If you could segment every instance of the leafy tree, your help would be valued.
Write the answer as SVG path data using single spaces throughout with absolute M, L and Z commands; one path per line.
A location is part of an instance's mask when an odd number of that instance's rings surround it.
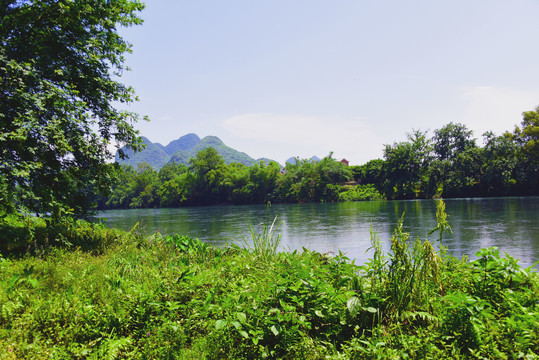
M 304 160 L 297 159 L 294 164 L 287 162 L 284 176 L 280 177 L 277 182 L 277 200 L 288 202 L 332 201 L 338 200 L 338 185 L 350 180 L 353 176 L 352 170 L 344 164 L 333 159 L 331 154 L 318 162 L 313 161 L 312 159 Z
M 411 198 L 419 196 L 426 178 L 428 168 L 431 158 L 431 144 L 430 140 L 426 138 L 426 132 L 416 131 L 407 135 L 408 141 L 396 143 L 392 145 L 386 145 L 384 151 L 385 162 L 384 183 L 384 187 L 386 195 L 391 198 Z
M 319 181 L 316 185 L 316 190 L 317 194 L 313 200 L 317 201 L 321 200 L 326 201 L 337 201 L 338 197 L 339 189 L 337 185 L 341 185 L 349 180 L 353 179 L 353 174 L 351 169 L 346 165 L 333 159 L 331 154 L 324 158 L 316 164 L 317 171 L 319 175 Z
M 352 171 L 349 167 L 339 161 L 332 158 L 332 154 L 325 157 L 320 161 L 316 163 L 322 181 L 322 185 L 325 184 L 341 184 L 345 182 L 350 180 L 353 176 Z
M 515 134 L 520 142 L 522 143 L 525 152 L 530 159 L 535 162 L 539 162 L 539 106 L 537 106 L 534 111 L 528 111 L 523 113 L 523 120 L 521 124 L 522 128 L 517 127 L 515 130 Z
M 481 183 L 483 193 L 487 195 L 498 195 L 496 196 L 510 195 L 517 185 L 518 169 L 520 161 L 519 157 L 519 147 L 512 138 L 511 134 L 507 134 L 500 136 L 495 136 L 492 132 L 488 132 L 483 135 L 485 139 L 485 145 L 483 154 L 484 158 Z
M 539 194 L 539 106 L 533 111 L 528 111 L 523 113 L 523 120 L 521 123 L 521 128 L 516 127 L 512 138 L 519 146 L 522 157 L 521 162 L 523 170 L 520 174 L 518 182 L 521 188 L 521 193 L 531 195 L 535 195 Z
M 198 204 L 209 204 L 213 202 L 214 198 L 212 186 L 215 187 L 220 181 L 220 173 L 213 170 L 225 165 L 224 160 L 215 149 L 210 147 L 199 151 L 196 156 L 189 161 L 189 168 L 195 177 L 195 187 L 193 196 L 193 200 Z
M 98 208 L 102 209 L 105 208 L 128 208 L 134 195 L 136 185 L 135 181 L 136 173 L 134 168 L 130 165 L 114 165 L 116 181 L 114 183 L 113 188 L 106 198 L 102 196 L 98 203 Z
M 188 168 L 185 164 L 170 162 L 166 164 L 159 170 L 159 181 L 162 183 L 175 178 L 182 174 L 188 172 Z
M 104 191 L 110 186 L 110 167 L 106 166 L 106 160 L 113 158 L 106 146 L 115 141 L 139 150 L 141 142 L 131 124 L 139 118 L 136 114 L 116 109 L 114 104 L 131 102 L 136 100 L 132 89 L 116 81 L 124 70 L 124 54 L 131 51 L 130 46 L 117 32 L 117 26 L 127 26 L 143 23 L 137 15 L 145 6 L 137 0 L 112 0 L 108 1 L 90 0 L 4 0 L 0 6 L 0 210 L 13 212 L 20 206 L 37 213 L 59 214 L 63 209 L 78 216 L 86 215 L 97 191 Z
M 196 174 L 199 178 L 204 179 L 211 170 L 215 169 L 219 166 L 224 164 L 224 160 L 214 148 L 207 148 L 198 152 L 196 156 L 189 161 L 189 169 Z
M 158 193 L 159 205 L 162 207 L 176 207 L 189 202 L 194 186 L 194 177 L 192 173 L 185 172 L 164 182 L 159 185 Z
M 250 190 L 253 194 L 253 201 L 256 203 L 267 203 L 270 199 L 276 187 L 277 181 L 280 175 L 280 165 L 272 160 L 267 166 L 263 160 L 259 163 L 254 165 L 249 168 Z
M 385 160 L 380 159 L 369 160 L 366 164 L 359 166 L 351 167 L 354 172 L 354 179 L 362 184 L 381 184 L 383 181 L 383 173 L 385 164 Z M 354 170 L 355 167 L 358 170 Z
M 457 123 L 458 124 L 450 123 L 439 129 L 434 131 L 433 144 L 433 148 L 437 158 L 441 160 L 447 160 L 454 161 L 454 160 L 458 154 L 476 146 L 472 131 L 467 129 L 465 125 Z
M 434 135 L 432 139 L 434 154 L 435 158 L 430 165 L 428 177 L 429 183 L 427 187 L 426 195 L 431 196 L 435 195 L 447 197 L 466 196 L 473 196 L 479 182 L 481 169 L 481 151 L 476 145 L 475 139 L 472 131 L 462 124 L 449 123 L 440 129 L 434 131 Z
M 314 198 L 315 194 L 315 185 L 319 180 L 318 175 L 316 172 L 316 163 L 311 159 L 302 159 L 296 158 L 295 163 L 287 162 L 284 175 L 278 180 L 278 201 L 291 202 L 307 202 Z
M 157 202 L 156 195 L 155 197 L 158 187 L 158 174 L 152 166 L 145 162 L 142 162 L 137 166 L 134 184 L 132 191 L 134 195 L 129 206 L 131 208 L 146 208 L 155 206 Z
M 213 191 L 218 202 L 231 202 L 237 204 L 242 204 L 253 203 L 253 187 L 250 181 L 250 172 L 248 167 L 240 163 L 232 163 L 228 165 L 221 165 L 209 173 L 209 178 L 215 183 Z

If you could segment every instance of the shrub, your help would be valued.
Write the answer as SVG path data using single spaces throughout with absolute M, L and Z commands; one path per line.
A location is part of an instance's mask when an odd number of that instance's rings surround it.
M 385 198 L 375 187 L 373 184 L 369 184 L 365 185 L 357 185 L 351 188 L 343 187 L 344 191 L 339 194 L 337 199 L 340 201 L 365 201 L 380 200 L 384 200 Z

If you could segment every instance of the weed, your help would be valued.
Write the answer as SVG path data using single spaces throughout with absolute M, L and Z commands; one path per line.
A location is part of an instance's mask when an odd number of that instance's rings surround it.
M 276 232 L 280 224 L 276 226 L 275 223 L 278 217 L 275 217 L 271 225 L 269 226 L 264 223 L 261 224 L 262 230 L 258 231 L 254 226 L 250 225 L 249 227 L 252 243 L 252 252 L 263 261 L 267 261 L 277 254 L 277 251 L 281 242 L 282 235 L 277 233 Z M 249 249 L 251 246 L 251 242 L 247 238 L 243 237 L 244 242 Z

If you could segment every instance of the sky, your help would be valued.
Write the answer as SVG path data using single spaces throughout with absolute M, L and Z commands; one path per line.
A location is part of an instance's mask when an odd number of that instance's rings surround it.
M 125 39 L 132 44 L 133 53 L 125 57 L 130 70 L 119 80 L 133 87 L 140 100 L 127 108 L 150 118 L 150 122 L 139 121 L 135 126 L 146 137 L 163 145 L 188 133 L 217 136 L 227 145 L 255 158 L 266 157 L 283 163 L 290 157 L 310 158 L 313 154 L 321 158 L 332 152 L 335 159 L 347 158 L 352 165 L 361 165 L 372 159 L 383 158 L 384 145 L 406 140 L 406 134 L 416 130 L 432 132 L 451 122 L 464 124 L 473 131 L 480 146 L 483 132 L 490 131 L 499 134 L 511 130 L 522 121 L 522 112 L 535 109 L 539 104 L 539 0 L 454 0 L 450 1 L 342 0 L 238 0 L 222 1 L 146 0 L 146 8 L 141 14 L 144 25 L 120 30 Z

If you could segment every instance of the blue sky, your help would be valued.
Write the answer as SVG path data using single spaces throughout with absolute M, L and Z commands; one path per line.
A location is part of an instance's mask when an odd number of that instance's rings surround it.
M 353 164 L 361 164 L 383 155 L 384 144 L 405 140 L 406 134 L 414 129 L 433 131 L 452 121 L 463 123 L 479 138 L 487 129 L 499 134 L 520 123 L 522 112 L 534 109 L 539 103 L 539 0 L 516 1 L 483 0 L 471 1 L 277 0 L 186 1 L 180 0 L 148 0 L 143 14 L 144 25 L 122 30 L 122 34 L 133 46 L 133 53 L 125 60 L 132 70 L 124 75 L 120 81 L 133 86 L 141 101 L 129 107 L 152 120 L 148 123 L 140 122 L 135 126 L 150 140 L 164 144 L 188 133 L 219 136 L 227 145 L 256 157 L 269 157 L 282 163 L 291 156 L 306 158 L 316 155 L 322 157 L 333 151 L 335 158 L 347 158 Z

